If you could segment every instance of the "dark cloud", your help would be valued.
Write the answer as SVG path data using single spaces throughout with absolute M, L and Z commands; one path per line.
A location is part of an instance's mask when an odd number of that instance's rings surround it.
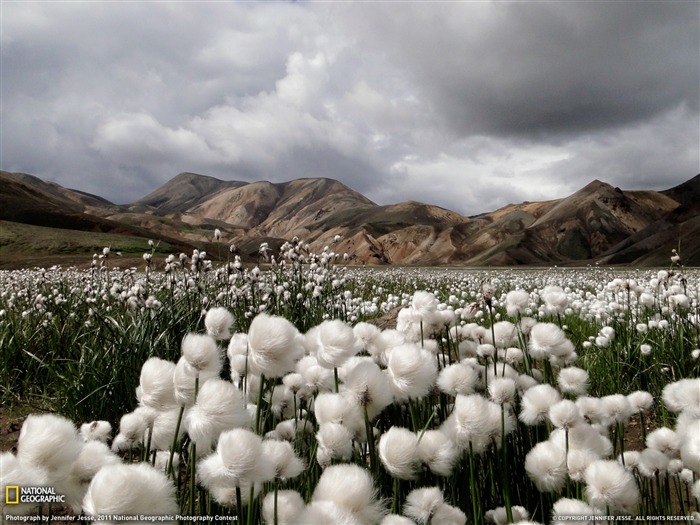
M 389 56 L 394 64 L 411 71 L 416 85 L 457 134 L 488 134 L 526 136 L 568 134 L 620 126 L 645 119 L 684 103 L 697 111 L 698 104 L 699 45 L 698 6 L 691 3 L 625 2 L 504 2 L 480 5 L 451 4 L 437 9 L 433 4 L 409 4 L 399 13 L 391 6 L 373 11 L 374 21 L 364 34 Z M 357 25 L 362 26 L 368 11 L 357 9 Z
M 134 201 L 184 170 L 230 179 L 280 181 L 313 176 L 334 177 L 379 203 L 421 199 L 470 215 L 522 200 L 540 200 L 563 196 L 597 178 L 625 188 L 666 188 L 700 172 L 700 122 L 698 104 L 700 18 L 697 4 L 682 2 L 610 2 L 204 3 L 169 2 L 3 3 L 2 32 L 2 169 L 26 172 L 118 202 Z

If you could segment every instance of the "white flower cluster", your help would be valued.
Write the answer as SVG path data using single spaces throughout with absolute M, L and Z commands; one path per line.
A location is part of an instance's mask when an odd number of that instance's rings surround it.
M 118 433 L 107 447 L 111 428 L 105 421 L 83 425 L 79 434 L 71 422 L 53 415 L 29 416 L 22 427 L 17 454 L 2 454 L 2 484 L 52 485 L 65 494 L 74 511 L 90 515 L 176 513 L 179 509 L 172 477 L 181 468 L 196 466 L 195 479 L 222 506 L 236 508 L 262 496 L 262 514 L 267 523 L 467 523 L 465 511 L 446 502 L 442 486 L 419 486 L 407 494 L 399 512 L 389 513 L 375 486 L 379 464 L 394 480 L 418 480 L 426 473 L 438 479 L 461 475 L 455 470 L 464 458 L 499 457 L 515 437 L 531 427 L 546 429 L 545 439 L 532 444 L 525 457 L 524 469 L 539 491 L 560 494 L 568 482 L 584 485 L 586 501 L 561 497 L 553 506 L 554 515 L 634 514 L 638 509 L 640 479 L 675 476 L 688 485 L 700 475 L 700 379 L 685 379 L 668 384 L 662 393 L 666 408 L 677 415 L 674 429 L 662 427 L 648 434 L 643 451 L 625 451 L 615 458 L 618 431 L 652 408 L 653 396 L 644 392 L 590 397 L 588 372 L 574 365 L 579 354 L 561 326 L 522 315 L 531 307 L 531 295 L 519 292 L 506 295 L 503 301 L 515 319 L 495 321 L 489 328 L 470 322 L 438 301 L 434 293 L 419 291 L 398 315 L 397 328 L 382 330 L 365 322 L 351 326 L 339 320 L 326 320 L 302 333 L 286 319 L 259 312 L 245 332 L 234 332 L 232 313 L 222 307 L 210 307 L 204 318 L 205 334 L 191 333 L 184 338 L 177 364 L 153 356 L 142 365 L 136 396 L 138 408 L 121 418 Z M 323 470 L 308 502 L 298 490 L 277 490 L 277 484 L 301 476 L 308 461 L 315 461 Z M 511 503 L 483 514 L 490 523 L 527 522 L 528 510 Z M 552 316 L 564 312 L 569 302 L 563 289 L 545 289 L 545 307 Z M 297 457 L 299 441 L 314 439 L 314 458 Z M 414 427 L 387 424 L 386 417 L 404 413 Z M 610 327 L 602 327 L 598 337 L 612 341 L 616 335 Z M 144 450 L 144 463 L 130 464 L 126 457 Z M 357 465 L 359 457 L 368 462 L 369 470 Z M 697 498 L 700 487 L 695 481 L 692 490 Z M 264 484 L 275 482 L 274 493 Z M 221 377 L 229 369 L 230 380 Z

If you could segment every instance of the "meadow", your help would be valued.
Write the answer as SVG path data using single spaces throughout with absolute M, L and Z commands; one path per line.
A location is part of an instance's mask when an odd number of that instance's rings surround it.
M 146 247 L 140 267 L 120 270 L 117 258 L 106 247 L 90 269 L 52 268 L 0 272 L 0 395 L 4 411 L 28 412 L 15 450 L 0 453 L 2 515 L 55 513 L 56 505 L 7 504 L 6 485 L 49 486 L 67 498 L 59 511 L 105 522 L 178 522 L 209 515 L 244 524 L 337 524 L 608 523 L 658 515 L 700 521 L 700 272 L 671 264 L 665 269 L 578 268 L 514 269 L 352 268 L 330 247 L 315 255 L 296 239 L 274 255 L 263 244 L 259 265 L 245 264 L 223 242 L 214 263 L 204 251 L 166 257 Z

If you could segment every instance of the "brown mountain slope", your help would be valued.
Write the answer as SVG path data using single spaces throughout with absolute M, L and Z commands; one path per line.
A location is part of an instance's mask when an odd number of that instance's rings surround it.
M 0 175 L 0 220 L 29 224 L 69 229 L 98 230 L 103 222 L 94 216 L 83 213 L 86 206 L 80 203 L 80 195 L 73 198 L 65 196 L 70 191 L 57 185 L 50 185 L 35 177 L 24 174 L 13 174 L 2 171 Z
M 649 191 L 634 191 L 626 192 L 596 180 L 570 196 L 559 201 L 527 228 L 524 241 L 538 258 L 562 261 L 580 261 L 593 259 L 636 232 L 649 226 L 663 217 L 679 205 L 676 201 L 657 192 Z
M 341 235 L 344 240 L 334 249 L 338 252 L 346 252 L 357 262 L 378 262 L 402 264 L 435 264 L 437 260 L 446 263 L 457 250 L 450 238 L 449 232 L 454 225 L 468 223 L 468 219 L 447 209 L 412 201 L 392 205 L 384 206 L 367 206 L 342 210 L 330 215 L 320 223 L 322 234 L 312 236 L 312 241 L 319 245 L 328 245 L 336 234 Z
M 191 249 L 191 245 L 183 242 L 179 236 L 171 237 L 162 235 L 154 236 L 152 231 L 126 223 L 114 221 L 92 213 L 94 209 L 106 214 L 118 208 L 104 199 L 74 190 L 69 190 L 53 183 L 46 183 L 33 176 L 0 171 L 0 220 L 15 223 L 62 230 L 65 243 L 70 244 L 70 231 L 102 233 L 106 233 L 123 236 L 124 240 L 135 237 L 142 239 L 143 245 L 147 246 L 146 241 L 151 238 L 158 238 L 177 248 L 184 250 Z M 30 231 L 24 228 L 23 232 Z M 39 250 L 41 245 L 36 245 Z
M 661 193 L 680 203 L 680 206 L 672 211 L 666 218 L 673 222 L 681 222 L 691 219 L 700 213 L 700 174 L 679 185 L 668 190 L 662 191 Z
M 255 182 L 238 187 L 222 190 L 185 211 L 186 215 L 204 220 L 220 220 L 235 228 L 241 228 L 247 231 L 249 236 L 291 237 L 295 235 L 308 235 L 324 217 L 339 211 L 374 205 L 371 201 L 338 182 L 330 179 L 299 179 L 285 183 Z
M 201 201 L 209 199 L 219 191 L 229 188 L 235 188 L 246 185 L 248 183 L 237 181 L 223 181 L 213 177 L 185 172 L 178 175 L 151 193 L 135 202 L 132 206 L 137 209 L 145 206 L 156 209 L 162 213 L 178 213 L 185 212 L 191 208 L 198 205 Z
M 200 246 L 212 241 L 215 227 L 222 231 L 222 242 L 234 243 L 246 254 L 255 258 L 259 242 L 268 242 L 272 248 L 297 235 L 318 251 L 329 245 L 336 253 L 347 253 L 356 264 L 477 265 L 608 264 L 667 264 L 671 248 L 680 248 L 685 264 L 700 264 L 700 248 L 694 248 L 700 229 L 700 175 L 667 191 L 624 191 L 596 180 L 564 199 L 509 205 L 489 213 L 469 217 L 435 206 L 411 201 L 382 207 L 333 179 L 300 179 L 284 183 L 226 181 L 185 172 L 130 206 L 116 206 L 99 198 L 45 182 L 26 174 L 0 174 L 0 219 L 92 231 L 122 231 L 143 237 L 175 240 Z M 339 234 L 341 242 L 333 244 Z
M 697 241 L 700 236 L 700 174 L 683 183 L 659 193 L 681 204 L 670 210 L 664 217 L 612 247 L 602 255 L 601 262 L 612 264 L 667 265 L 672 248 L 681 254 L 683 264 L 700 264 L 700 245 Z
M 53 182 L 46 182 L 35 176 L 23 173 L 11 173 L 4 171 L 0 171 L 0 181 L 3 184 L 20 183 L 25 187 L 53 201 L 57 200 L 65 203 L 69 206 L 73 203 L 77 204 L 79 209 L 83 210 L 86 207 L 96 207 L 113 206 L 111 202 L 101 197 L 77 190 L 65 188 Z

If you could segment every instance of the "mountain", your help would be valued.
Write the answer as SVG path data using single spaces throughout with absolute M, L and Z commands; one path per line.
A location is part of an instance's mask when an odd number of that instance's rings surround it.
M 171 213 L 184 212 L 220 191 L 230 187 L 237 188 L 247 183 L 235 181 L 222 181 L 213 177 L 186 172 L 178 175 L 156 190 L 135 202 L 133 208 L 137 209 L 141 206 L 153 208 L 165 213 Z
M 436 206 L 413 201 L 380 206 L 339 182 L 328 178 L 305 178 L 282 183 L 226 181 L 203 175 L 182 173 L 148 195 L 129 205 L 117 206 L 102 198 L 42 181 L 32 175 L 0 172 L 0 220 L 72 230 L 109 232 L 140 239 L 154 238 L 185 251 L 199 246 L 214 254 L 218 249 L 212 244 L 214 229 L 222 231 L 222 242 L 234 243 L 247 260 L 257 260 L 257 247 L 267 241 L 272 250 L 296 236 L 307 241 L 316 252 L 329 245 L 336 253 L 347 253 L 354 264 L 458 265 L 563 265 L 608 264 L 667 265 L 672 248 L 680 248 L 685 264 L 700 264 L 700 250 L 694 242 L 700 232 L 700 175 L 665 191 L 627 191 L 596 179 L 568 197 L 549 201 L 511 204 L 494 211 L 470 217 Z
M 4 266 L 14 267 L 30 260 L 38 264 L 57 264 L 66 257 L 72 263 L 92 260 L 92 254 L 113 243 L 117 251 L 124 249 L 128 254 L 140 257 L 147 248 L 131 249 L 134 239 L 140 239 L 140 244 L 146 248 L 148 239 L 156 238 L 163 242 L 162 248 L 173 250 L 191 250 L 195 246 L 182 241 L 178 236 L 154 235 L 153 231 L 124 222 L 110 220 L 107 216 L 119 207 L 104 199 L 76 190 L 67 189 L 57 184 L 47 182 L 28 174 L 0 171 L 0 259 Z M 89 231 L 91 236 L 82 235 Z
M 696 242 L 700 235 L 700 174 L 687 181 L 660 193 L 678 204 L 661 219 L 634 234 L 609 250 L 601 262 L 613 264 L 627 263 L 631 261 L 645 265 L 665 265 L 668 261 L 668 255 L 672 249 L 677 249 L 682 256 L 682 262 L 687 265 L 697 265 L 700 260 L 700 245 Z

